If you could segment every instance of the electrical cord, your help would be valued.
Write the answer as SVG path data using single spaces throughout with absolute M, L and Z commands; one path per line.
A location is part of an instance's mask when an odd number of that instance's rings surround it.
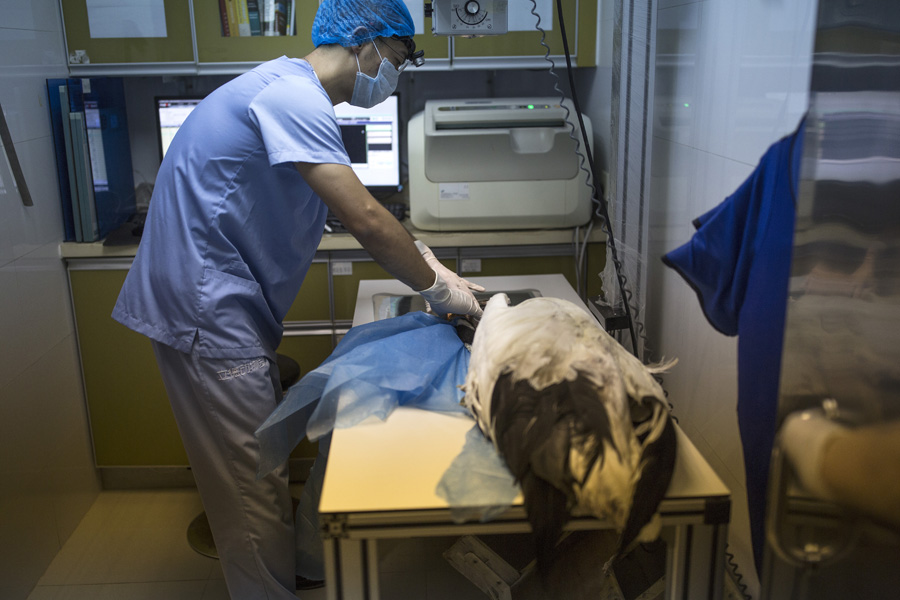
M 593 173 L 585 165 L 585 161 L 592 168 L 589 145 L 585 131 L 582 127 L 582 138 L 575 135 L 575 128 L 572 123 L 571 112 L 565 102 L 560 102 L 561 106 L 565 112 L 565 120 L 570 129 L 569 136 L 575 144 L 576 153 L 579 158 L 579 169 L 585 173 L 587 185 L 591 190 L 592 198 L 597 196 L 598 192 L 593 182 Z M 540 45 L 545 48 L 544 60 L 550 63 L 549 72 L 555 79 L 553 87 L 562 100 L 566 99 L 565 93 L 559 86 L 559 77 L 555 71 L 555 64 L 550 55 L 550 49 L 545 40 L 547 34 L 541 25 L 542 18 L 537 11 L 536 0 L 532 0 L 531 14 L 536 18 L 536 30 L 541 33 Z M 583 300 L 586 296 L 586 282 L 581 282 L 581 276 L 584 253 L 583 249 L 587 244 L 588 235 L 583 240 L 579 240 L 580 226 L 575 229 L 573 240 L 575 251 L 577 292 Z M 585 142 L 588 158 L 581 151 L 583 138 Z
M 735 556 L 728 549 L 728 545 L 726 541 L 725 555 L 726 559 L 726 567 L 732 577 L 732 579 L 737 587 L 739 592 L 744 600 L 753 600 L 749 593 L 747 584 L 743 582 L 743 577 L 740 572 Z
M 628 288 L 617 246 L 614 238 L 607 204 L 602 193 L 599 193 L 593 182 L 594 162 L 575 86 L 571 61 L 571 55 L 568 43 L 561 0 L 556 1 L 558 18 L 565 56 L 572 101 L 585 147 L 585 152 L 580 151 L 582 145 L 575 132 L 575 127 L 570 118 L 571 113 L 565 103 L 560 102 L 566 113 L 566 120 L 570 128 L 569 137 L 574 140 L 579 161 L 579 169 L 587 172 L 587 181 L 592 193 L 592 201 L 596 206 L 594 214 L 600 218 L 600 227 L 607 237 L 607 247 L 610 251 L 628 325 L 633 355 L 638 356 L 637 336 L 631 306 L 632 295 Z M 536 29 L 542 34 L 540 43 L 545 49 L 544 60 L 550 63 L 549 72 L 555 79 L 554 89 L 564 101 L 565 93 L 559 88 L 559 77 L 555 71 L 555 63 L 550 56 L 550 49 L 545 40 L 546 35 L 541 25 L 541 18 L 537 11 L 537 0 L 531 0 L 532 5 L 531 14 L 537 18 Z M 589 237 L 585 236 L 582 250 L 576 253 L 576 272 L 580 273 L 582 262 Z M 579 280 L 580 291 L 586 296 L 586 281 L 582 287 Z M 589 168 L 584 167 L 586 160 Z

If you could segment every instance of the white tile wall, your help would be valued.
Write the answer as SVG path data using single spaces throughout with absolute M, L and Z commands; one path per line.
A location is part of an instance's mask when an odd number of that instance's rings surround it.
M 593 153 L 596 171 L 609 171 L 608 166 L 611 112 L 613 59 L 614 11 L 615 0 L 599 0 L 598 12 L 596 69 L 577 70 L 575 74 L 577 89 L 582 110 L 591 120 L 594 139 Z
M 806 108 L 816 4 L 814 0 L 776 0 L 741 2 L 726 0 L 661 0 L 658 5 L 659 28 L 653 128 L 650 272 L 647 325 L 652 346 L 667 358 L 677 357 L 680 361 L 664 381 L 683 427 L 734 493 L 730 546 L 746 576 L 754 580 L 746 510 L 743 465 L 735 412 L 737 395 L 736 341 L 715 332 L 701 313 L 695 294 L 680 277 L 659 262 L 661 254 L 687 241 L 693 233 L 691 220 L 718 204 L 742 183 L 769 145 L 795 128 Z
M 45 79 L 67 75 L 57 0 L 0 1 L 0 100 L 34 205 L 23 207 L 5 161 L 0 160 L 0 175 L 5 193 L 0 193 L 0 597 L 12 600 L 25 599 L 96 497 L 100 487 L 93 466 L 65 272 L 56 247 L 63 238 L 53 146 L 49 125 Z

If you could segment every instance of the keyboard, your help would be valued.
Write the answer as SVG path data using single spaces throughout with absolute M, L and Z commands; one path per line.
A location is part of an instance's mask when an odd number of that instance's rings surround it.
M 395 202 L 391 203 L 382 203 L 382 206 L 388 210 L 398 221 L 402 221 L 406 219 L 408 210 L 408 205 L 404 203 Z M 347 229 L 333 213 L 329 211 L 326 221 L 326 233 L 348 233 Z

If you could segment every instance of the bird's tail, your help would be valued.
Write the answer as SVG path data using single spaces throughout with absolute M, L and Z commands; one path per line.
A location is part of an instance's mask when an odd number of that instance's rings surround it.
M 612 566 L 619 557 L 629 550 L 629 546 L 637 539 L 645 526 L 651 522 L 668 489 L 674 467 L 677 443 L 674 424 L 666 406 L 654 398 L 652 415 L 650 419 L 636 425 L 635 431 L 642 448 L 640 460 L 639 477 L 635 487 L 631 509 L 620 537 L 616 553 L 606 567 Z
M 561 537 L 563 528 L 569 519 L 569 514 L 566 495 L 547 481 L 530 472 L 520 481 L 527 514 L 535 540 L 536 564 L 538 574 L 544 582 L 555 559 L 557 545 Z

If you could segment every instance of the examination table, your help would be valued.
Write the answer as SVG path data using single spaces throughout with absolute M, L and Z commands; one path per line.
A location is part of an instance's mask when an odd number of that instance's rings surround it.
M 466 434 L 475 423 L 465 416 L 399 407 L 384 421 L 373 420 L 354 427 L 334 430 L 319 511 L 324 541 L 328 598 L 351 600 L 375 599 L 379 598 L 378 541 L 390 539 L 524 533 L 530 531 L 520 495 L 509 509 L 493 521 L 454 523 L 449 505 L 434 491 L 443 474 L 462 449 Z M 678 428 L 678 455 L 670 488 L 660 507 L 663 527 L 662 538 L 667 544 L 665 598 L 721 598 L 724 582 L 724 553 L 731 507 L 730 492 L 682 431 Z M 470 278 L 491 291 L 535 289 L 542 295 L 560 297 L 585 306 L 562 275 L 521 276 Z M 363 324 L 376 318 L 374 295 L 416 295 L 407 286 L 393 280 L 367 280 L 360 283 L 353 326 Z M 566 528 L 570 530 L 609 529 L 609 524 L 593 518 L 573 518 Z

